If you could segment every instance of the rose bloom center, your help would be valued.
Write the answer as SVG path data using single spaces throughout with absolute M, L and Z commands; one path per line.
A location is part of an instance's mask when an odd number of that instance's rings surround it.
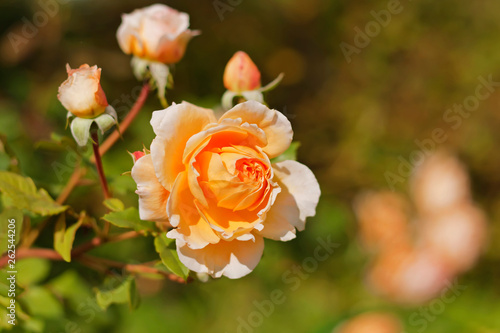
M 232 147 L 213 148 L 209 150 L 201 152 L 197 157 L 194 166 L 199 173 L 198 182 L 206 198 L 211 201 L 216 203 L 218 207 L 229 209 L 234 211 L 243 210 L 253 210 L 259 207 L 265 198 L 270 185 L 268 180 L 271 176 L 271 170 L 267 161 L 263 158 L 259 157 L 260 153 L 250 148 L 241 146 L 230 146 Z

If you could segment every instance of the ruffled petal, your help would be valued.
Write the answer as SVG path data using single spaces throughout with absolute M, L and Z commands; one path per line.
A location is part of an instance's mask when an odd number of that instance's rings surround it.
M 276 180 L 280 186 L 282 190 L 267 215 L 261 235 L 273 239 L 281 239 L 286 240 L 291 239 L 291 228 L 285 224 L 283 218 L 292 226 L 301 231 L 305 228 L 306 218 L 315 215 L 317 206 L 321 192 L 317 181 L 311 170 L 306 166 L 298 162 L 290 160 L 286 160 L 273 165 Z
M 292 141 L 293 135 L 293 131 L 290 123 L 284 115 L 278 111 L 270 109 L 261 103 L 254 101 L 248 101 L 237 105 L 222 116 L 219 121 L 220 122 L 226 119 L 242 119 L 243 123 L 255 124 L 266 133 L 268 144 L 262 150 L 271 158 L 278 156 L 284 152 L 289 146 Z
M 199 249 L 203 248 L 209 244 L 219 243 L 220 239 L 205 220 L 200 215 L 194 203 L 194 198 L 189 189 L 186 172 L 182 172 L 178 177 L 172 190 L 172 194 L 167 204 L 167 212 L 171 221 L 171 225 L 177 228 L 170 231 L 167 235 L 169 238 L 176 239 L 187 243 L 190 248 L 195 249 Z
M 151 145 L 151 153 L 156 174 L 160 182 L 166 189 L 171 190 L 177 175 L 185 169 L 182 158 L 186 143 L 193 135 L 199 132 L 208 124 L 216 121 L 215 117 L 212 110 L 201 108 L 186 102 L 179 104 L 174 104 L 166 109 L 153 112 L 151 123 L 154 131 L 157 136 L 153 141 Z
M 181 262 L 188 268 L 193 271 L 200 273 L 207 273 L 216 278 L 223 276 L 233 279 L 240 278 L 250 273 L 256 266 L 260 260 L 264 249 L 264 242 L 262 237 L 255 237 L 254 240 L 242 241 L 237 240 L 229 241 L 221 241 L 217 244 L 211 244 L 202 249 L 194 250 L 181 241 L 177 241 L 177 251 Z
M 137 184 L 137 190 L 136 192 L 139 196 L 139 208 L 140 218 L 144 220 L 162 222 L 168 222 L 168 218 L 166 210 L 169 193 L 159 182 L 155 174 L 151 157 L 151 155 L 145 155 L 136 161 L 132 169 L 131 174 L 134 180 Z

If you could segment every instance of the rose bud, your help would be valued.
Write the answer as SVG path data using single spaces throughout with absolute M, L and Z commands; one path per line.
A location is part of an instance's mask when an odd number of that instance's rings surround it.
M 101 69 L 95 65 L 91 67 L 87 64 L 82 65 L 77 69 L 72 69 L 67 63 L 66 68 L 68 75 L 68 79 L 63 82 L 59 88 L 58 98 L 64 107 L 76 117 L 85 118 L 93 118 L 105 112 L 108 102 L 100 84 Z
M 137 57 L 153 61 L 169 64 L 176 63 L 181 60 L 184 54 L 188 43 L 193 36 L 199 35 L 200 31 L 193 31 L 188 29 L 189 25 L 189 15 L 178 11 L 162 4 L 155 4 L 141 9 L 138 9 L 129 14 L 122 15 L 122 22 L 117 31 L 117 39 L 122 50 L 127 54 L 132 54 Z
M 264 103 L 264 97 L 263 93 L 271 90 L 277 87 L 285 74 L 282 73 L 275 79 L 264 87 L 261 87 L 261 74 L 257 67 L 248 55 L 242 51 L 237 51 L 229 61 L 226 66 L 223 77 L 224 86 L 228 89 L 222 96 L 222 107 L 226 110 L 231 109 L 234 105 L 235 97 L 238 104 L 244 101 L 256 101 L 260 103 Z
M 136 151 L 134 152 L 129 154 L 133 157 L 132 158 L 134 163 L 136 163 L 138 160 L 144 156 L 145 156 L 145 152 L 143 151 Z
M 82 65 L 77 69 L 72 69 L 67 63 L 66 68 L 68 75 L 68 79 L 62 83 L 59 89 L 58 98 L 62 104 L 68 111 L 67 118 L 72 118 L 70 126 L 72 134 L 78 145 L 82 146 L 86 145 L 90 136 L 91 126 L 95 123 L 101 132 L 103 134 L 117 123 L 117 116 L 116 112 L 112 106 L 108 104 L 106 97 L 100 83 L 101 69 L 95 65 L 91 67 L 87 64 Z
M 229 61 L 226 66 L 223 77 L 224 86 L 229 90 L 233 92 L 240 93 L 244 91 L 250 91 L 255 90 L 261 87 L 261 74 L 257 67 L 248 55 L 248 54 L 242 51 L 237 51 Z

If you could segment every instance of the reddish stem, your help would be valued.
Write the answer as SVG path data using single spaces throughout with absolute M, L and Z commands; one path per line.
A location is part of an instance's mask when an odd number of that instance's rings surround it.
M 109 193 L 109 191 L 102 164 L 101 156 L 99 150 L 99 145 L 98 136 L 97 132 L 92 132 L 92 143 L 97 171 L 98 171 L 100 181 L 105 199 L 107 199 L 111 197 Z
M 127 115 L 122 121 L 117 129 L 110 135 L 107 138 L 103 143 L 100 148 L 100 152 L 101 156 L 105 154 L 113 145 L 120 137 L 120 133 L 124 133 L 125 131 L 131 124 L 142 108 L 145 102 L 150 91 L 149 84 L 145 83 L 143 86 L 139 96 Z M 90 160 L 93 164 L 96 159 L 91 158 Z
M 118 139 L 123 132 L 128 128 L 143 106 L 150 91 L 149 84 L 144 84 L 139 96 L 130 111 L 119 126 L 119 129 L 114 131 L 104 142 L 99 148 L 100 157 L 107 152 Z M 84 168 L 77 166 L 74 170 L 67 183 L 58 197 L 56 203 L 63 204 L 77 185 L 86 172 L 86 168 Z M 36 229 L 32 230 L 26 242 L 23 241 L 23 247 L 28 247 L 35 241 L 42 229 L 46 226 L 48 219 L 45 219 Z M 91 163 L 96 163 L 97 160 L 94 154 L 90 159 Z M 109 224 L 106 223 L 104 232 L 105 236 L 109 230 Z M 107 184 L 104 177 L 104 183 L 107 189 Z M 92 139 L 97 143 L 97 137 Z M 0 258 L 0 263 L 4 258 Z M 101 163 L 101 169 L 102 171 L 102 160 Z M 109 197 L 109 190 L 107 194 Z M 103 173 L 98 174 L 101 176 Z
M 173 281 L 181 283 L 185 283 L 186 281 L 177 276 L 144 264 L 129 264 L 91 256 L 84 254 L 88 251 L 104 243 L 114 242 L 133 238 L 141 235 L 135 231 L 130 231 L 105 240 L 96 237 L 74 249 L 71 254 L 71 258 L 78 260 L 89 267 L 95 269 L 100 265 L 104 265 L 108 267 L 120 268 L 132 273 L 149 273 L 161 275 Z M 41 248 L 21 248 L 16 251 L 15 259 L 18 260 L 31 257 L 43 258 L 56 261 L 64 260 L 59 253 L 51 249 Z M 0 258 L 0 269 L 7 265 L 10 258 L 6 255 Z
M 72 250 L 71 255 L 72 258 L 76 258 L 88 251 L 105 243 L 117 242 L 120 241 L 137 237 L 141 235 L 141 234 L 135 231 L 129 231 L 115 236 L 104 239 L 98 237 L 94 237 L 89 241 Z M 49 259 L 54 260 L 63 260 L 59 253 L 51 249 L 41 248 L 17 248 L 15 258 L 17 260 L 24 258 L 31 257 L 36 257 Z M 9 258 L 6 254 L 5 256 L 0 257 L 0 269 L 7 265 Z
M 99 258 L 87 255 L 83 255 L 81 259 L 85 262 L 86 261 L 91 262 L 95 264 L 100 264 L 109 267 L 118 268 L 127 271 L 131 273 L 143 273 L 156 274 L 164 276 L 172 281 L 182 283 L 186 283 L 187 281 L 173 274 L 168 273 L 159 269 L 149 266 L 145 264 L 129 264 L 115 261 L 103 258 Z M 188 278 L 188 282 L 190 281 Z
M 115 242 L 124 240 L 134 238 L 141 234 L 135 231 L 129 231 L 107 239 L 99 238 L 101 237 L 96 237 L 74 249 L 72 252 L 72 256 L 78 256 L 88 251 L 105 243 Z

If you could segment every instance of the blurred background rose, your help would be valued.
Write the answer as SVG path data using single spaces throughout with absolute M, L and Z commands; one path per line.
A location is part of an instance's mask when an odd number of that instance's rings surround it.
M 458 280 L 468 288 L 458 296 L 426 321 L 425 332 L 500 332 L 499 314 L 500 236 L 499 216 L 500 212 L 500 155 L 494 152 L 500 141 L 500 89 L 493 86 L 471 111 L 450 114 L 446 111 L 476 95 L 476 87 L 489 77 L 500 82 L 500 2 L 493 0 L 474 2 L 442 0 L 401 1 L 402 10 L 347 63 L 339 46 L 343 42 L 355 45 L 356 27 L 364 31 L 366 23 L 376 20 L 371 13 L 387 9 L 388 1 L 272 0 L 221 2 L 230 6 L 218 13 L 212 1 L 169 1 L 165 4 L 190 15 L 190 28 L 202 30 L 202 35 L 192 40 L 182 61 L 175 66 L 175 87 L 167 95 L 168 101 L 188 101 L 208 108 L 218 103 L 225 90 L 222 79 L 225 64 L 238 49 L 247 52 L 261 71 L 263 82 L 269 82 L 282 72 L 286 73 L 283 83 L 266 98 L 270 106 L 284 112 L 293 124 L 296 140 L 301 142 L 298 159 L 311 168 L 318 178 L 323 192 L 316 217 L 309 221 L 307 231 L 289 243 L 266 242 L 266 254 L 251 276 L 235 281 L 224 280 L 184 286 L 167 282 L 158 284 L 138 281 L 143 297 L 141 308 L 131 313 L 126 307 L 113 306 L 105 313 L 87 304 L 97 277 L 83 268 L 78 279 L 61 263 L 54 263 L 49 270 L 46 262 L 37 261 L 39 275 L 20 273 L 30 280 L 25 283 L 46 284 L 62 276 L 70 288 L 55 288 L 60 296 L 66 291 L 72 301 L 61 304 L 55 296 L 52 302 L 32 300 L 30 311 L 46 323 L 45 332 L 64 332 L 71 322 L 84 332 L 154 332 L 168 328 L 169 332 L 328 332 L 354 312 L 383 309 L 400 318 L 406 332 L 419 332 L 424 326 L 411 320 L 414 313 L 438 303 L 434 298 L 418 306 L 399 306 L 373 292 L 365 283 L 367 270 L 372 259 L 358 241 L 359 229 L 351 206 L 356 194 L 365 189 L 387 190 L 392 188 L 409 197 L 410 176 L 404 166 L 412 166 L 420 150 L 445 147 L 455 151 L 469 170 L 474 201 L 490 218 L 490 240 L 477 263 Z M 131 71 L 130 58 L 121 52 L 115 36 L 122 14 L 155 3 L 151 1 L 93 0 L 37 1 L 3 0 L 0 4 L 0 130 L 18 156 L 21 170 L 53 193 L 60 189 L 58 175 L 66 179 L 71 173 L 51 169 L 53 161 L 72 166 L 67 151 L 33 150 L 34 141 L 47 140 L 52 132 L 67 135 L 63 108 L 57 100 L 57 86 L 66 78 L 65 63 L 75 67 L 82 63 L 103 67 L 101 83 L 107 97 L 122 119 L 141 90 Z M 117 175 L 129 170 L 132 163 L 126 151 L 138 151 L 155 136 L 148 123 L 152 112 L 161 106 L 152 96 L 132 127 L 103 159 L 113 191 L 129 205 L 137 205 L 132 178 Z M 99 254 L 114 259 L 152 260 L 147 254 L 154 252 L 149 239 L 141 243 L 124 242 L 118 252 L 103 248 Z M 81 186 L 69 202 L 94 214 L 102 214 L 97 186 Z M 294 271 L 314 255 L 320 237 L 328 236 L 340 246 L 314 269 Z M 275 290 L 283 291 L 284 301 L 260 310 Z M 439 272 L 425 273 L 429 260 L 420 260 L 416 272 L 431 281 Z M 0 148 L 0 166 L 6 166 L 6 156 Z M 383 274 L 392 275 L 391 258 Z M 52 238 L 48 232 L 43 240 L 51 247 Z M 436 128 L 442 130 L 437 141 L 432 138 Z M 85 194 L 85 205 L 76 199 Z M 41 5 L 55 2 L 59 8 Z

